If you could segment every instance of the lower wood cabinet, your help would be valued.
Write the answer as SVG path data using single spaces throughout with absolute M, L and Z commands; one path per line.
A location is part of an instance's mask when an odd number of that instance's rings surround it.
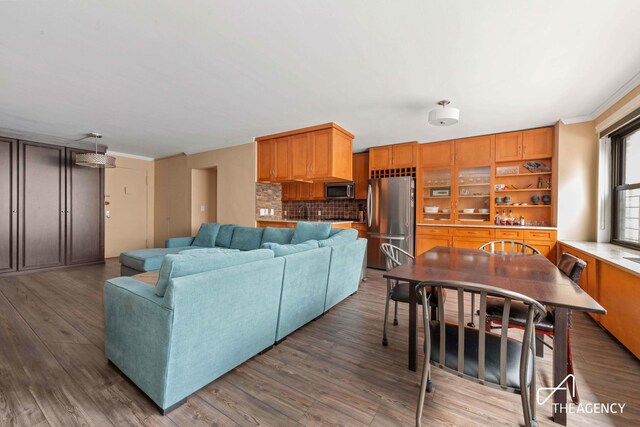
M 534 230 L 519 228 L 463 227 L 416 226 L 416 255 L 419 255 L 437 246 L 477 249 L 485 243 L 495 240 L 513 240 L 530 244 L 537 249 L 552 262 L 556 263 L 556 230 L 543 230 L 544 236 L 548 240 L 529 240 L 526 236 L 536 236 L 538 230 Z

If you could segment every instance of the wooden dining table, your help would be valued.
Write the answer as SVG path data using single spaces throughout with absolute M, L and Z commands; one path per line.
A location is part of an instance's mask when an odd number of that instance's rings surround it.
M 419 256 L 415 259 L 384 273 L 383 277 L 410 283 L 413 285 L 425 281 L 451 280 L 466 281 L 489 285 L 522 294 L 554 308 L 553 387 L 557 386 L 567 377 L 567 361 L 569 318 L 570 310 L 606 314 L 606 310 L 564 274 L 544 256 L 535 254 L 523 255 L 508 253 L 490 253 L 482 250 L 447 247 L 436 247 Z M 409 309 L 409 369 L 415 371 L 417 355 L 417 298 L 415 286 L 411 286 Z M 561 411 L 559 405 L 553 405 L 555 422 L 566 425 L 566 411 Z M 558 389 L 553 396 L 554 403 L 565 405 L 567 401 L 566 389 Z

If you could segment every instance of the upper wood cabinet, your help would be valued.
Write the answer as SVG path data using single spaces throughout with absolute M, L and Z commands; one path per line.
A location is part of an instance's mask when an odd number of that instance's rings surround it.
M 533 129 L 531 130 L 523 131 L 522 146 L 523 144 L 522 155 L 523 160 L 547 158 L 552 157 L 554 152 L 553 139 L 554 141 L 554 130 L 551 126 L 547 128 Z
M 495 161 L 498 162 L 541 159 L 553 157 L 554 145 L 553 146 L 554 134 L 554 129 L 551 127 L 515 132 L 505 133 L 496 135 Z
M 487 135 L 485 136 L 475 137 L 455 140 L 455 164 L 459 166 L 476 165 L 488 165 L 492 163 L 494 157 L 493 152 L 494 142 L 495 140 L 494 135 Z
M 322 125 L 256 138 L 257 146 L 258 182 L 284 182 L 293 180 L 326 181 L 352 181 L 352 145 L 353 135 L 333 122 Z
M 431 167 L 447 167 L 453 164 L 454 157 L 453 154 L 453 141 L 442 141 L 444 142 L 427 143 L 419 145 L 418 163 L 420 167 L 430 168 Z
M 414 142 L 403 143 L 379 147 L 372 147 L 369 151 L 369 170 L 377 170 L 403 168 L 416 167 L 417 161 L 417 148 L 418 144 L 414 140 Z
M 367 194 L 369 175 L 369 153 L 363 153 L 353 154 L 353 179 L 355 187 L 355 199 L 367 199 Z
M 496 151 L 495 160 L 499 162 L 504 161 L 516 161 L 522 159 L 522 131 L 518 132 L 514 132 L 499 134 L 496 135 L 495 150 Z

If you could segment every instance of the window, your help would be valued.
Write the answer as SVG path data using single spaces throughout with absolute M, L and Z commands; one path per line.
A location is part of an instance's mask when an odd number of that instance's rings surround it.
M 612 137 L 613 147 L 613 229 L 612 243 L 640 249 L 640 118 L 615 133 Z

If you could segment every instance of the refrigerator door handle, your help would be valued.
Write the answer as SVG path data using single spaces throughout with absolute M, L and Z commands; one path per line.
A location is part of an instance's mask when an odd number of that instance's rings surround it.
M 367 204 L 367 216 L 368 226 L 371 227 L 372 215 L 372 190 L 370 182 L 368 185 Z

